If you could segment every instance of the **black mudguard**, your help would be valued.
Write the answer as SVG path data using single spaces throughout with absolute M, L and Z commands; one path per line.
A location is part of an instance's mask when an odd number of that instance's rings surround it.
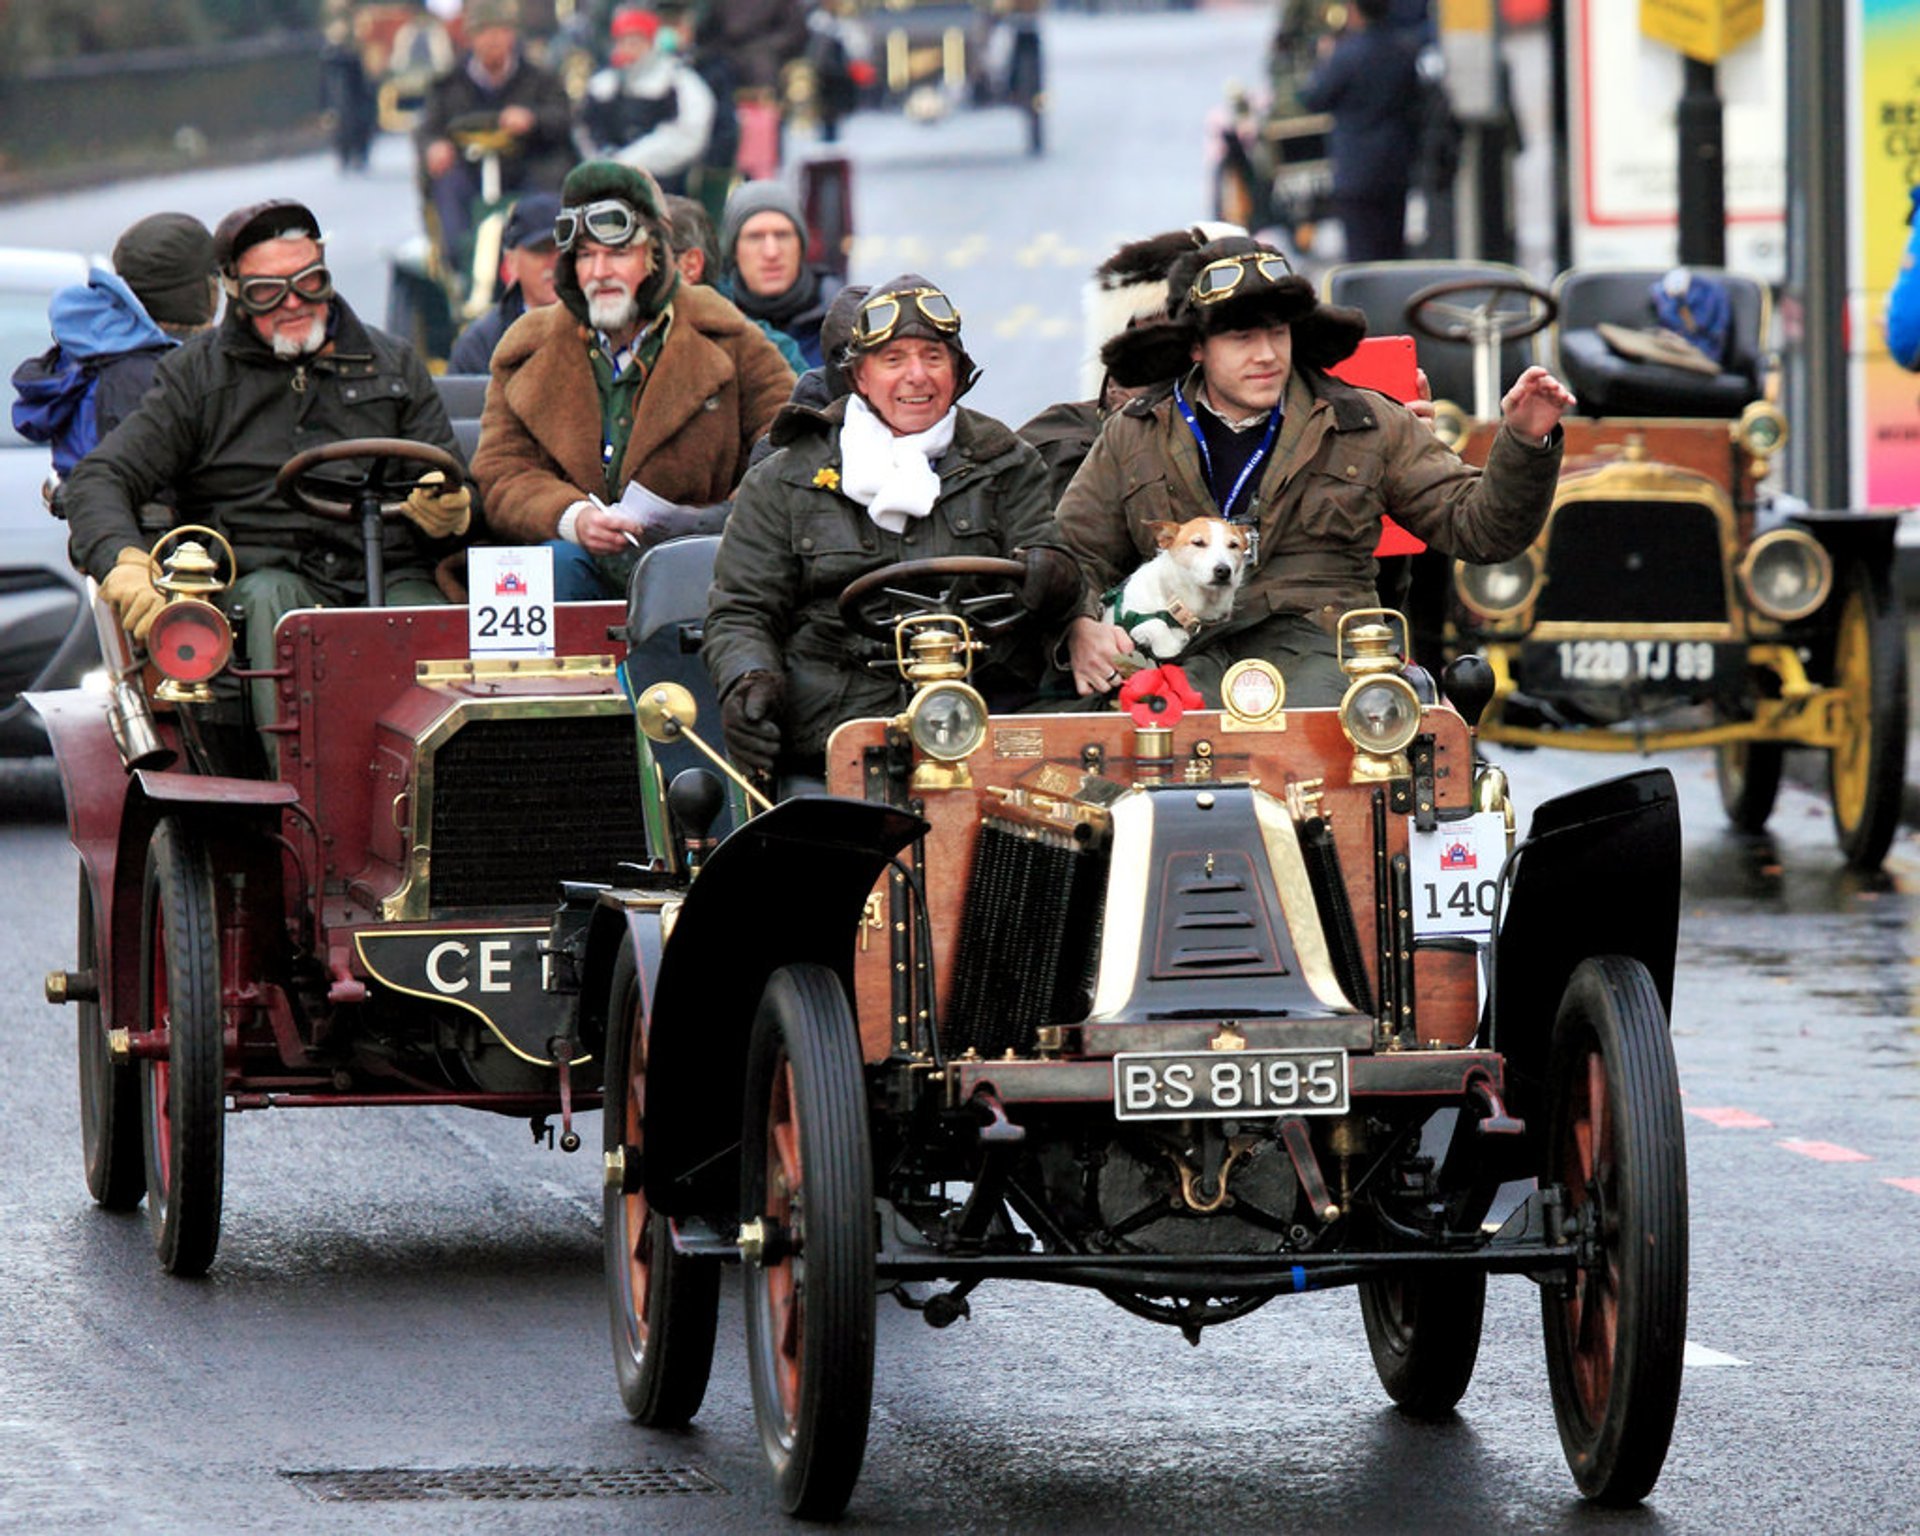
M 1568 978 L 1583 959 L 1604 954 L 1630 955 L 1647 965 L 1665 1010 L 1671 1011 L 1681 879 L 1681 840 L 1677 796 L 1671 773 L 1662 767 L 1608 780 L 1547 801 L 1536 810 L 1527 838 L 1517 851 L 1506 912 L 1495 946 L 1489 1041 L 1505 1058 L 1509 1108 L 1528 1122 L 1530 1146 L 1537 1155 L 1545 1124 L 1548 1061 L 1554 1022 Z
M 749 1036 L 766 980 L 779 967 L 810 960 L 834 967 L 852 996 L 852 962 L 858 921 L 866 900 L 891 858 L 927 832 L 927 822 L 882 803 L 820 796 L 783 801 L 734 832 L 714 851 L 688 891 L 662 955 L 650 1020 L 645 1113 L 645 1183 L 649 1205 L 673 1217 L 733 1210 L 738 1201 L 738 1158 Z

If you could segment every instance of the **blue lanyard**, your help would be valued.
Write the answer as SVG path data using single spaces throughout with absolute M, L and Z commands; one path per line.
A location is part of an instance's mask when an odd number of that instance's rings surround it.
M 1274 444 L 1281 415 L 1277 406 L 1270 412 L 1264 439 L 1244 466 L 1221 506 L 1221 516 L 1231 519 L 1234 506 Z M 1202 429 L 1180 386 L 1175 384 L 1174 400 L 1198 446 L 1209 490 L 1216 496 L 1210 452 Z

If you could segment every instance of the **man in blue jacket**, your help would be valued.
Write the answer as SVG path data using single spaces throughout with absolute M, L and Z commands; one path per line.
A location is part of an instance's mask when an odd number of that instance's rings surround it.
M 1406 203 L 1418 142 L 1417 108 L 1419 103 L 1418 43 L 1414 36 L 1392 25 L 1393 0 L 1356 0 L 1348 9 L 1347 31 L 1335 40 L 1299 95 L 1308 111 L 1331 113 L 1332 201 L 1345 235 L 1345 258 L 1350 261 L 1404 259 Z

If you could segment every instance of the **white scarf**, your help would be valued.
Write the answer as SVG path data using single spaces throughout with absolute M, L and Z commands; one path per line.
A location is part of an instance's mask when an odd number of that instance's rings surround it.
M 865 507 L 874 524 L 893 534 L 903 533 L 910 518 L 925 518 L 931 511 L 940 491 L 939 478 L 931 464 L 951 447 L 957 411 L 952 406 L 934 426 L 916 434 L 898 435 L 857 395 L 850 395 L 840 436 L 842 492 Z

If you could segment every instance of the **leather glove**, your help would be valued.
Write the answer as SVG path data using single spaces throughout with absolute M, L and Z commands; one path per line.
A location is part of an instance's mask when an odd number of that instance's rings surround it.
M 722 700 L 722 730 L 728 755 L 735 766 L 748 775 L 770 775 L 781 744 L 780 712 L 785 686 L 783 675 L 763 670 L 747 672 L 735 680 Z
M 123 629 L 137 643 L 144 644 L 156 617 L 167 601 L 154 583 L 148 551 L 131 545 L 119 551 L 114 566 L 100 583 L 100 595 L 108 604 Z
M 404 504 L 404 514 L 431 538 L 442 538 L 464 534 L 470 525 L 471 491 L 464 485 L 447 488 L 442 472 L 434 470 L 423 474 Z
M 1021 603 L 1042 624 L 1053 624 L 1064 620 L 1078 609 L 1083 595 L 1083 578 L 1078 563 L 1065 551 L 1041 545 L 1024 551 L 1027 573 L 1020 593 Z

